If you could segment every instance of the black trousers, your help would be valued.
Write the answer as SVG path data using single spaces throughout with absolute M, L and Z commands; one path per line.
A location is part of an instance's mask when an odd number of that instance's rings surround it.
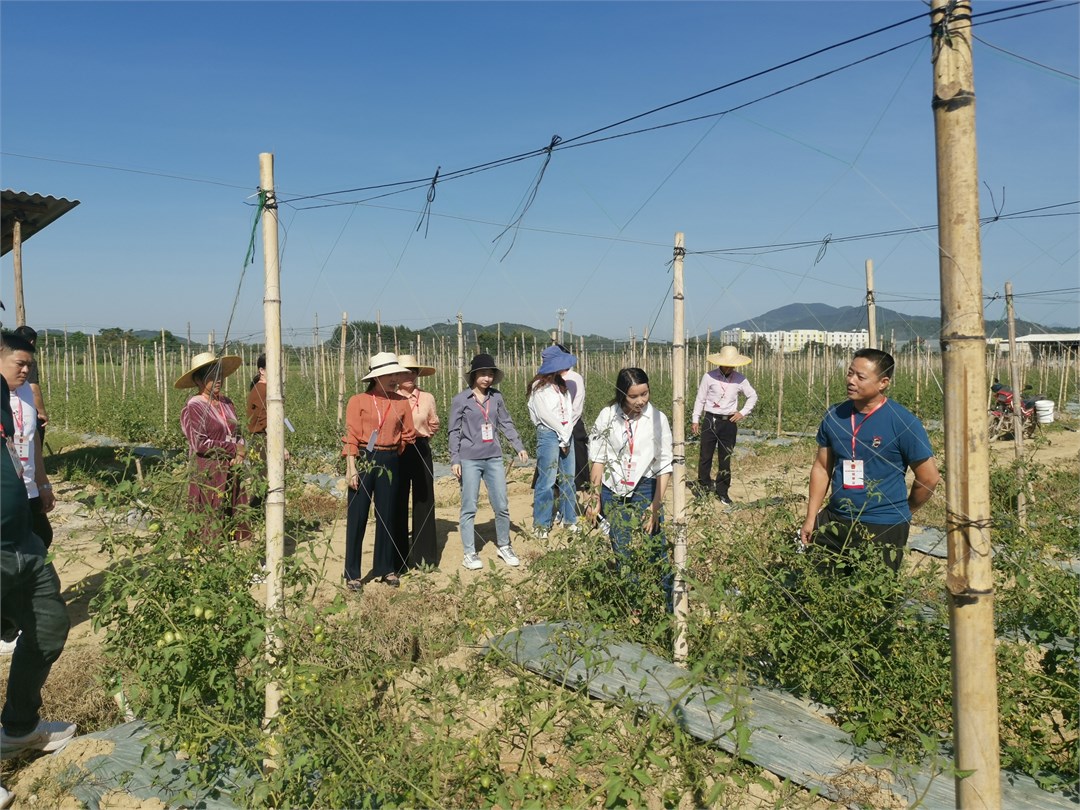
M 707 490 L 714 485 L 716 496 L 728 498 L 731 479 L 731 459 L 737 439 L 737 425 L 726 417 L 704 412 L 700 424 L 700 452 L 698 468 L 698 483 L 702 490 Z M 714 453 L 717 457 L 717 470 L 714 481 L 711 472 Z
M 436 528 L 432 457 L 429 437 L 417 437 L 415 444 L 407 447 L 399 461 L 399 485 L 396 493 L 394 511 L 394 526 L 404 537 L 409 526 L 410 502 L 411 493 L 411 529 L 408 533 L 409 543 L 407 563 L 410 567 L 438 564 L 438 549 Z
M 588 457 L 588 433 L 582 419 L 578 419 L 574 426 L 572 437 L 575 454 L 575 489 L 580 492 L 588 490 L 590 486 L 590 465 Z
M 362 547 L 369 516 L 373 505 L 375 512 L 375 540 L 372 575 L 376 578 L 403 570 L 407 544 L 402 533 L 394 526 L 393 513 L 399 477 L 399 457 L 396 449 L 362 451 L 358 463 L 360 482 L 357 490 L 348 489 L 344 576 L 347 581 L 361 579 L 361 565 Z
M 819 568 L 824 573 L 832 573 L 848 559 L 850 550 L 872 543 L 880 548 L 884 564 L 895 572 L 899 572 L 910 529 L 910 523 L 905 522 L 891 525 L 866 523 L 852 520 L 827 507 L 818 514 L 812 543 L 827 549 L 831 554 L 827 555 Z

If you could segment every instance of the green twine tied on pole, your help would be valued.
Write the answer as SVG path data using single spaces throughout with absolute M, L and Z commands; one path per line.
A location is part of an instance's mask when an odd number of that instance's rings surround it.
M 259 202 L 254 217 L 248 248 L 243 265 L 245 269 L 254 260 L 256 235 L 259 222 L 263 211 L 266 205 L 267 195 L 265 191 L 260 189 L 258 193 Z

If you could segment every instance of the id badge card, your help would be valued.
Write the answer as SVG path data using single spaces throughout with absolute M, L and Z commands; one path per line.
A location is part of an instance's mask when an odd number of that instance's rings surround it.
M 21 460 L 12 440 L 9 437 L 5 442 L 6 449 L 10 456 L 15 470 L 20 479 L 23 475 L 23 465 Z
M 23 464 L 29 461 L 30 441 L 28 437 L 24 436 L 17 436 L 13 438 L 15 451 L 18 457 Z
M 481 426 L 481 437 L 483 442 L 490 442 L 494 441 L 494 426 L 490 423 L 483 423 Z
M 864 464 L 862 460 L 842 460 L 843 486 L 844 489 L 860 489 L 864 488 Z
M 626 486 L 633 488 L 636 486 L 635 463 L 632 461 L 628 461 L 623 468 L 624 475 L 621 483 Z
M 372 431 L 372 432 L 366 447 L 367 451 L 370 452 L 374 451 L 378 433 L 377 429 Z

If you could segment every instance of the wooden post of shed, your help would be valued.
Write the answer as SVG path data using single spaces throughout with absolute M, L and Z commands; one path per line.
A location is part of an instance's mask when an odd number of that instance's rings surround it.
M 14 277 L 14 289 L 16 308 L 16 326 L 22 326 L 26 324 L 24 297 L 22 259 L 22 215 L 16 213 L 13 224 L 13 241 L 12 246 Z
M 943 363 L 946 490 L 947 575 L 952 651 L 955 769 L 956 799 L 957 808 L 1001 808 L 997 685 L 993 612 L 994 588 L 990 531 L 989 450 L 985 409 L 985 330 L 983 311 L 975 109 L 971 36 L 971 1 L 932 0 L 933 90 L 932 109 L 935 124 L 941 302 L 941 340 Z
M 687 626 L 689 607 L 685 573 L 687 554 L 686 498 L 684 489 L 685 475 L 685 451 L 686 345 L 684 318 L 684 234 L 678 231 L 675 235 L 673 270 L 673 326 L 672 369 L 673 395 L 672 406 L 673 462 L 672 485 L 674 517 L 673 521 L 674 537 L 673 565 L 674 569 L 673 600 L 675 631 L 673 657 L 675 664 L 684 665 L 688 658 Z

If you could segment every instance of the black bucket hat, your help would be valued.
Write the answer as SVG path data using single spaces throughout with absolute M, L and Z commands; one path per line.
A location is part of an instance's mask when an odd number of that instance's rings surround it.
M 472 360 L 469 372 L 470 385 L 474 373 L 483 369 L 491 369 L 494 374 L 493 385 L 497 386 L 502 380 L 504 376 L 503 372 L 496 366 L 494 358 L 488 354 L 477 354 Z

